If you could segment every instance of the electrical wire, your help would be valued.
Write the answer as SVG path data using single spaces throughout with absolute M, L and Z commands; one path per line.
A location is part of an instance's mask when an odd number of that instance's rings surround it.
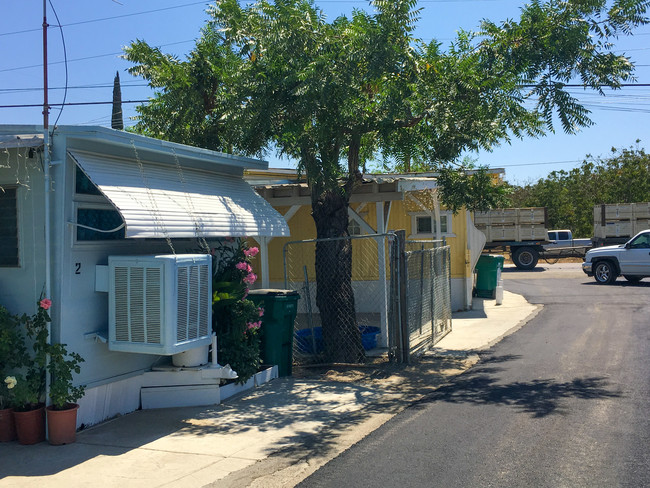
M 93 84 L 73 86 L 55 87 L 49 87 L 50 91 L 59 90 L 76 90 L 112 88 L 115 85 L 103 83 L 101 84 Z M 0 95 L 7 94 L 21 93 L 34 92 L 38 92 L 42 91 L 42 87 L 24 87 L 22 88 L 0 88 Z M 148 83 L 140 82 L 127 82 L 121 83 L 121 87 L 142 87 L 149 86 Z
M 51 27 L 67 27 L 79 25 L 123 18 L 148 14 L 191 6 L 202 4 L 206 4 L 205 0 L 200 2 L 195 2 L 169 7 L 137 12 L 115 16 L 108 17 L 76 22 Z M 40 29 L 36 28 L 34 29 L 29 29 L 18 31 L 4 33 L 0 33 L 0 37 L 3 36 L 13 35 L 26 33 L 40 31 Z
M 65 103 L 65 106 L 76 106 L 99 105 L 103 105 L 112 104 L 114 101 L 95 101 L 93 102 L 69 102 Z M 42 104 L 17 104 L 13 105 L 0 105 L 0 108 L 25 108 L 42 107 Z M 147 103 L 152 100 L 129 100 L 121 102 L 124 104 Z M 52 103 L 48 106 L 55 107 L 62 106 L 62 103 Z
M 63 64 L 65 62 L 71 63 L 72 62 L 83 61 L 91 59 L 94 59 L 111 56 L 120 56 L 124 54 L 124 51 L 117 52 L 90 56 L 63 61 L 50 62 L 49 65 Z M 42 64 L 33 65 L 11 68 L 0 69 L 0 73 L 5 72 L 16 71 L 25 69 L 40 68 L 42 67 Z M 186 43 L 191 42 L 195 42 L 197 39 L 189 39 L 191 40 L 179 41 L 171 43 L 162 44 L 156 47 L 164 47 Z

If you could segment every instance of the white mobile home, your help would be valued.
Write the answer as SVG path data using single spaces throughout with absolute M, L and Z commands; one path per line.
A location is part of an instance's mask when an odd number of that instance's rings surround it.
M 170 331 L 141 330 L 143 336 L 160 334 L 162 338 L 142 341 L 130 336 L 130 344 L 119 344 L 119 320 L 109 303 L 119 299 L 120 280 L 114 270 L 130 260 L 145 270 L 151 261 L 161 275 L 199 271 L 197 282 L 203 282 L 210 263 L 203 255 L 211 239 L 245 236 L 286 236 L 290 232 L 284 219 L 242 179 L 244 169 L 266 169 L 266 162 L 199 149 L 99 127 L 58 127 L 44 140 L 42 128 L 31 126 L 0 126 L 0 303 L 13 313 L 34 313 L 37 301 L 47 293 L 52 300 L 51 338 L 86 358 L 76 383 L 87 385 L 77 422 L 88 425 L 139 408 L 143 403 L 164 397 L 164 388 L 199 385 L 176 396 L 189 403 L 219 400 L 219 380 L 213 372 L 181 371 L 172 380 L 154 367 L 162 357 L 208 343 L 212 325 L 188 337 L 175 336 L 164 342 Z M 197 321 L 206 323 L 210 298 L 204 289 L 186 296 L 180 288 L 180 278 L 169 284 L 159 277 L 155 287 L 138 289 L 145 305 L 130 297 L 128 314 L 152 313 L 145 303 L 157 300 L 156 313 L 171 315 L 181 298 L 189 308 L 199 307 Z M 129 290 L 144 286 L 132 275 L 124 286 Z

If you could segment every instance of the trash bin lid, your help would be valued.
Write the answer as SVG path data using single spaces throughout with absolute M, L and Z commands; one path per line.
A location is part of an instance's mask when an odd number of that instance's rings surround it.
M 292 296 L 299 295 L 298 291 L 286 289 L 249 289 L 249 295 L 256 295 L 279 296 Z

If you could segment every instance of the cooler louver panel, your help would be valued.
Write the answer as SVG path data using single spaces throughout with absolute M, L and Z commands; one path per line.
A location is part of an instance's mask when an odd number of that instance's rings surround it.
M 211 255 L 163 255 L 159 256 L 109 256 L 109 349 L 121 351 L 169 355 L 211 343 Z
M 187 280 L 188 271 L 187 268 L 182 268 L 178 270 L 178 296 L 177 319 L 177 327 L 176 340 L 180 342 L 187 339 L 187 329 L 188 325 L 187 312 L 187 308 L 189 300 L 189 292 Z
M 146 273 L 146 284 L 145 303 L 146 311 L 145 316 L 146 324 L 145 329 L 146 337 L 145 342 L 155 344 L 160 344 L 162 339 L 161 334 L 161 323 L 162 318 L 161 311 L 161 288 L 160 284 L 161 278 L 161 270 L 158 268 L 147 268 Z

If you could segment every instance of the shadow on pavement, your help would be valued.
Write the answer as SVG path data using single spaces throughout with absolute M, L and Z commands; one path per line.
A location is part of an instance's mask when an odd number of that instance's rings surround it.
M 592 278 L 588 278 L 589 280 L 581 284 L 591 286 L 603 287 L 605 289 L 608 287 L 623 287 L 646 288 L 650 288 L 650 281 L 629 282 L 625 280 L 620 279 L 611 284 L 607 285 L 602 285 L 598 283 Z
M 515 382 L 507 384 L 498 384 L 498 378 L 491 375 L 502 370 L 496 364 L 517 359 L 517 356 L 488 356 L 468 372 L 456 378 L 452 383 L 437 390 L 416 404 L 416 408 L 435 402 L 464 403 L 482 405 L 508 406 L 529 414 L 536 418 L 563 413 L 562 400 L 567 398 L 590 399 L 613 398 L 621 397 L 622 393 L 608 388 L 609 382 L 603 377 L 593 377 L 575 378 L 571 381 L 561 382 L 551 379 L 538 379 L 528 382 Z
M 540 266 L 538 266 L 532 269 L 528 270 L 522 270 L 518 268 L 513 266 L 508 266 L 510 267 L 505 267 L 502 269 L 502 273 L 515 274 L 524 273 L 528 274 L 529 273 L 542 273 L 546 271 L 547 271 L 547 269 Z
M 412 365 L 397 365 L 390 363 L 361 366 L 311 368 L 306 371 L 295 371 L 293 378 L 282 378 L 213 407 L 193 407 L 138 411 L 78 433 L 76 443 L 63 446 L 51 446 L 45 442 L 31 446 L 21 446 L 14 442 L 0 445 L 0 479 L 5 476 L 35 477 L 53 475 L 85 463 L 104 469 L 113 465 L 115 472 L 125 469 L 137 469 L 139 460 L 148 465 L 174 453 L 176 458 L 197 455 L 202 459 L 207 455 L 227 459 L 263 459 L 271 455 L 283 457 L 286 463 L 312 455 L 323 455 L 336 450 L 341 434 L 378 414 L 396 413 L 474 364 L 477 359 L 430 357 Z

